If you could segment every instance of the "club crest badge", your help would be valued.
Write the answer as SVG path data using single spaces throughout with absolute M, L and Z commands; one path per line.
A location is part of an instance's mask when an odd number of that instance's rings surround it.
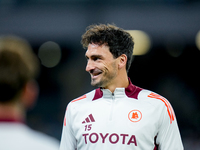
M 138 110 L 133 110 L 129 112 L 128 117 L 131 122 L 139 122 L 142 118 L 142 113 Z

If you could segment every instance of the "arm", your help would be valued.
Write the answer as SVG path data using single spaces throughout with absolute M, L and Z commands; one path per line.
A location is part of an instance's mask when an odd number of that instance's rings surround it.
M 161 122 L 160 126 L 156 140 L 156 144 L 158 145 L 158 150 L 182 150 L 184 149 L 183 146 L 180 135 L 178 127 L 176 118 L 173 112 L 173 120 L 170 120 L 169 114 L 166 107 L 164 107 L 161 116 Z M 172 107 L 171 110 L 173 111 Z M 171 105 L 170 106 L 171 108 Z
M 71 122 L 70 118 L 71 118 L 69 104 L 66 110 L 65 116 L 64 119 L 63 128 L 62 133 L 60 146 L 60 150 L 76 150 L 76 140 L 73 133 Z

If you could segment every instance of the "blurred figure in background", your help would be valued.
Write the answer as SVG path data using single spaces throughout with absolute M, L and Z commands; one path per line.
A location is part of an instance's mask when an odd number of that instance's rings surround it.
M 25 124 L 26 116 L 26 110 L 34 106 L 38 95 L 38 86 L 35 80 L 39 72 L 39 62 L 37 58 L 34 54 L 31 47 L 27 41 L 18 37 L 14 36 L 4 36 L 0 38 L 0 150 L 57 150 L 59 146 L 59 142 L 55 139 L 51 137 L 38 132 L 31 129 Z

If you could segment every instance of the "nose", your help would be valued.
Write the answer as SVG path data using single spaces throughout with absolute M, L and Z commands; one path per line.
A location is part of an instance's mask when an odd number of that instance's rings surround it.
M 91 60 L 88 60 L 86 67 L 86 71 L 89 72 L 95 68 L 94 65 Z

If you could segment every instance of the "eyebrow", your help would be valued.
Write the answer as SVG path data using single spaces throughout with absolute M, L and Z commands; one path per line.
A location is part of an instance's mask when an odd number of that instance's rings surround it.
M 104 57 L 101 55 L 91 55 L 91 59 L 92 57 L 95 58 L 93 57 L 102 58 Z M 86 59 L 88 59 L 90 58 L 86 55 L 85 54 Z

